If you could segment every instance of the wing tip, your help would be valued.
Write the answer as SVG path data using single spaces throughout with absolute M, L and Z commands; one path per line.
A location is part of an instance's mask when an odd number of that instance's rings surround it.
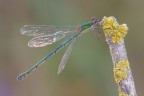
M 20 30 L 20 32 L 21 34 L 25 34 L 27 31 L 24 29 L 29 25 L 24 25 Z
M 58 68 L 57 75 L 61 75 L 60 74 L 62 71 L 63 70 L 59 69 Z

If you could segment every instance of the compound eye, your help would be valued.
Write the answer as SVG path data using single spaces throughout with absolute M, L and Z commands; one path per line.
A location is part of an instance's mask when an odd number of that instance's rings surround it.
M 91 18 L 92 21 L 96 21 L 96 18 L 94 17 Z

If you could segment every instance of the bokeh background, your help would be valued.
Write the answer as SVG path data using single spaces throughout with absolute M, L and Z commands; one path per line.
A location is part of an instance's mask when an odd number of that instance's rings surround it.
M 97 40 L 95 35 L 91 32 L 86 33 L 81 36 L 76 42 L 71 55 L 67 63 L 66 67 L 60 75 L 57 75 L 57 69 L 60 61 L 67 47 L 64 48 L 54 56 L 47 62 L 40 67 L 29 75 L 25 80 L 21 81 L 16 80 L 16 77 L 22 72 L 26 70 L 48 53 L 60 43 L 63 41 L 56 42 L 53 45 L 40 48 L 31 48 L 26 45 L 31 38 L 20 34 L 20 28 L 25 25 L 32 24 L 39 24 L 62 25 L 78 25 L 90 21 L 93 16 L 100 18 L 104 16 L 115 16 L 120 24 L 124 23 L 128 24 L 129 30 L 127 36 L 125 40 L 126 47 L 134 78 L 137 92 L 138 96 L 144 96 L 144 89 L 143 85 L 144 77 L 143 72 L 144 74 L 144 50 L 143 52 L 144 46 L 144 18 L 144 1 L 142 0 L 0 0 L 0 96 L 118 96 L 117 87 L 114 80 L 113 75 L 113 67 L 111 58 L 108 46 L 106 43 L 104 38 Z

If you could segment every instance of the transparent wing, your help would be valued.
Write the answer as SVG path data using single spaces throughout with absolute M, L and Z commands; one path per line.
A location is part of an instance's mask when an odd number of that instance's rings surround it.
M 60 74 L 61 72 L 65 67 L 65 65 L 71 53 L 72 49 L 73 46 L 75 41 L 77 40 L 75 39 L 74 39 L 69 46 L 61 60 L 60 64 L 59 65 L 57 74 Z
M 26 25 L 22 28 L 20 29 L 22 30 L 20 30 L 22 34 L 29 36 L 33 36 L 34 38 L 29 41 L 28 46 L 31 47 L 41 47 L 49 45 L 61 39 L 67 35 L 74 33 L 77 30 L 75 26 L 61 26 L 45 25 Z
M 21 34 L 29 36 L 37 37 L 38 36 L 51 35 L 55 33 L 55 32 L 59 32 L 60 31 L 66 33 L 67 33 L 71 32 L 69 33 L 73 32 L 74 29 L 76 32 L 76 26 L 61 26 L 47 25 L 25 25 L 25 26 L 21 28 L 20 33 L 21 31 Z
M 28 46 L 31 47 L 41 47 L 49 45 L 65 37 L 67 34 L 65 34 L 61 31 L 57 32 L 55 34 L 49 35 L 44 35 L 36 37 L 32 39 L 28 42 Z

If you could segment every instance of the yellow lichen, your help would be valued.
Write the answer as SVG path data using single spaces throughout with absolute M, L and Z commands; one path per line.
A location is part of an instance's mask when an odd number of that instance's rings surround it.
M 121 37 L 117 35 L 113 35 L 112 38 L 113 43 L 118 43 L 122 42 L 122 41 Z
M 128 29 L 127 25 L 125 24 L 123 24 L 119 25 L 116 19 L 114 19 L 116 18 L 111 16 L 109 17 L 104 17 L 102 21 L 102 27 L 104 31 L 106 37 L 107 36 L 108 36 L 112 38 L 112 42 L 115 43 L 121 43 L 123 38 L 124 38 L 127 33 Z
M 115 65 L 117 66 L 113 69 L 114 73 L 114 77 L 117 84 L 118 83 L 123 79 L 126 79 L 127 78 L 127 74 L 126 70 L 129 69 L 129 64 L 128 60 L 121 60 Z
M 129 63 L 128 60 L 120 60 L 116 65 L 116 67 L 122 69 L 120 70 L 127 71 L 125 70 L 129 69 L 130 65 L 129 67 Z
M 123 92 L 121 92 L 120 91 L 119 96 L 129 96 Z
M 103 24 L 103 29 L 112 29 L 114 24 L 115 24 L 115 20 L 112 16 L 110 17 L 106 18 L 108 17 L 104 17 Z

